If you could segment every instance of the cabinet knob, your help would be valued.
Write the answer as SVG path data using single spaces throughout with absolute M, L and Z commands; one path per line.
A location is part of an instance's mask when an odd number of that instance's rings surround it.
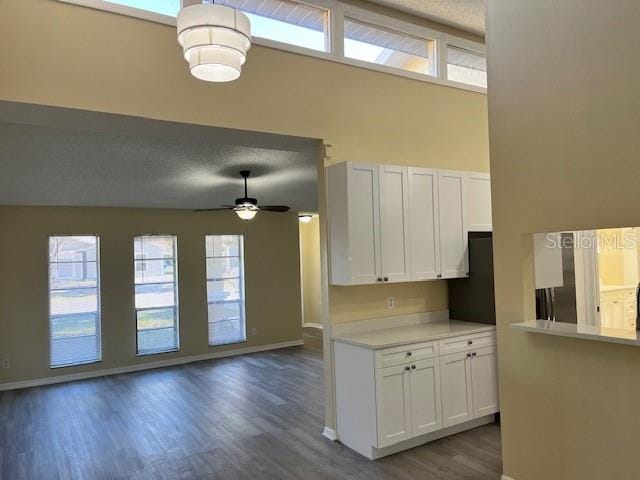
M 384 277 L 384 281 L 387 282 L 388 281 L 388 277 Z
M 382 280 L 382 277 L 378 277 L 377 280 L 379 282 L 383 281 Z
M 411 368 L 411 369 L 415 370 L 416 369 L 416 365 L 412 365 Z
M 437 278 L 442 278 L 442 275 L 441 274 L 437 274 Z
M 467 353 L 466 356 L 468 358 L 472 357 L 471 356 L 471 353 Z
M 471 355 L 472 357 L 476 357 L 477 353 L 478 352 L 472 352 Z
M 470 339 L 467 343 L 468 345 L 472 345 L 473 343 L 472 339 L 471 341 Z
M 410 351 L 406 353 L 407 356 L 411 356 L 412 355 L 412 351 L 411 353 Z
M 405 366 L 405 371 L 409 371 L 410 369 L 410 367 L 409 366 Z

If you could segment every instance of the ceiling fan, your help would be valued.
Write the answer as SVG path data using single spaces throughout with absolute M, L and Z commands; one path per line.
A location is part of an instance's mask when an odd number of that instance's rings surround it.
M 248 197 L 247 186 L 247 180 L 250 175 L 250 170 L 242 170 L 240 173 L 244 180 L 244 197 L 235 199 L 235 206 L 227 205 L 218 208 L 200 209 L 193 210 L 196 212 L 230 210 L 234 210 L 240 219 L 245 220 L 250 220 L 254 218 L 258 211 L 285 212 L 289 211 L 290 207 L 281 205 L 269 206 L 259 206 L 257 203 L 257 199 Z

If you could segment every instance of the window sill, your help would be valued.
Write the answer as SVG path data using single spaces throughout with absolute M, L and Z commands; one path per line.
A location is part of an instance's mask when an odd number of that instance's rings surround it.
M 227 343 L 219 343 L 211 344 L 211 343 L 207 346 L 212 347 L 218 347 L 231 345 L 235 345 L 244 343 L 248 343 L 247 342 L 246 338 L 245 340 L 232 341 Z
M 179 347 L 177 348 L 166 350 L 162 350 L 139 353 L 135 353 L 137 357 L 143 357 L 147 356 L 160 354 L 167 353 L 179 352 Z
M 96 360 L 90 360 L 82 362 L 57 365 L 50 365 L 49 368 L 52 369 L 59 369 L 64 368 L 81 366 L 95 364 L 102 363 L 102 359 L 98 359 Z

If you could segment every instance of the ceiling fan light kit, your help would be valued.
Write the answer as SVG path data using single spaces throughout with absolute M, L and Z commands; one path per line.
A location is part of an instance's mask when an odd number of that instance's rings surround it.
M 281 213 L 289 212 L 290 207 L 283 205 L 259 206 L 256 198 L 248 197 L 248 191 L 247 180 L 250 175 L 250 170 L 243 170 L 239 172 L 244 181 L 244 197 L 238 198 L 235 201 L 235 206 L 225 206 L 217 208 L 201 209 L 193 210 L 196 212 L 230 210 L 234 211 L 240 219 L 247 221 L 252 220 L 260 210 Z
M 246 54 L 251 45 L 250 20 L 245 14 L 228 6 L 211 3 L 198 3 L 189 5 L 183 0 L 183 7 L 177 15 L 177 28 L 178 42 L 183 48 L 184 58 L 189 64 L 190 70 L 193 76 L 201 80 L 212 82 L 226 82 L 234 80 L 240 76 L 242 67 L 246 60 Z

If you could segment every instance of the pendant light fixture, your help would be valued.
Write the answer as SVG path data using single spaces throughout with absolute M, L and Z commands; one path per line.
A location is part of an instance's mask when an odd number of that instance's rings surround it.
M 198 79 L 211 82 L 227 82 L 237 79 L 241 73 L 241 68 L 246 60 L 246 54 L 251 45 L 250 28 L 249 18 L 243 13 L 228 6 L 211 3 L 202 3 L 191 0 L 182 0 L 182 7 L 177 16 L 177 28 L 178 42 L 183 48 L 185 60 L 189 63 L 191 74 Z

